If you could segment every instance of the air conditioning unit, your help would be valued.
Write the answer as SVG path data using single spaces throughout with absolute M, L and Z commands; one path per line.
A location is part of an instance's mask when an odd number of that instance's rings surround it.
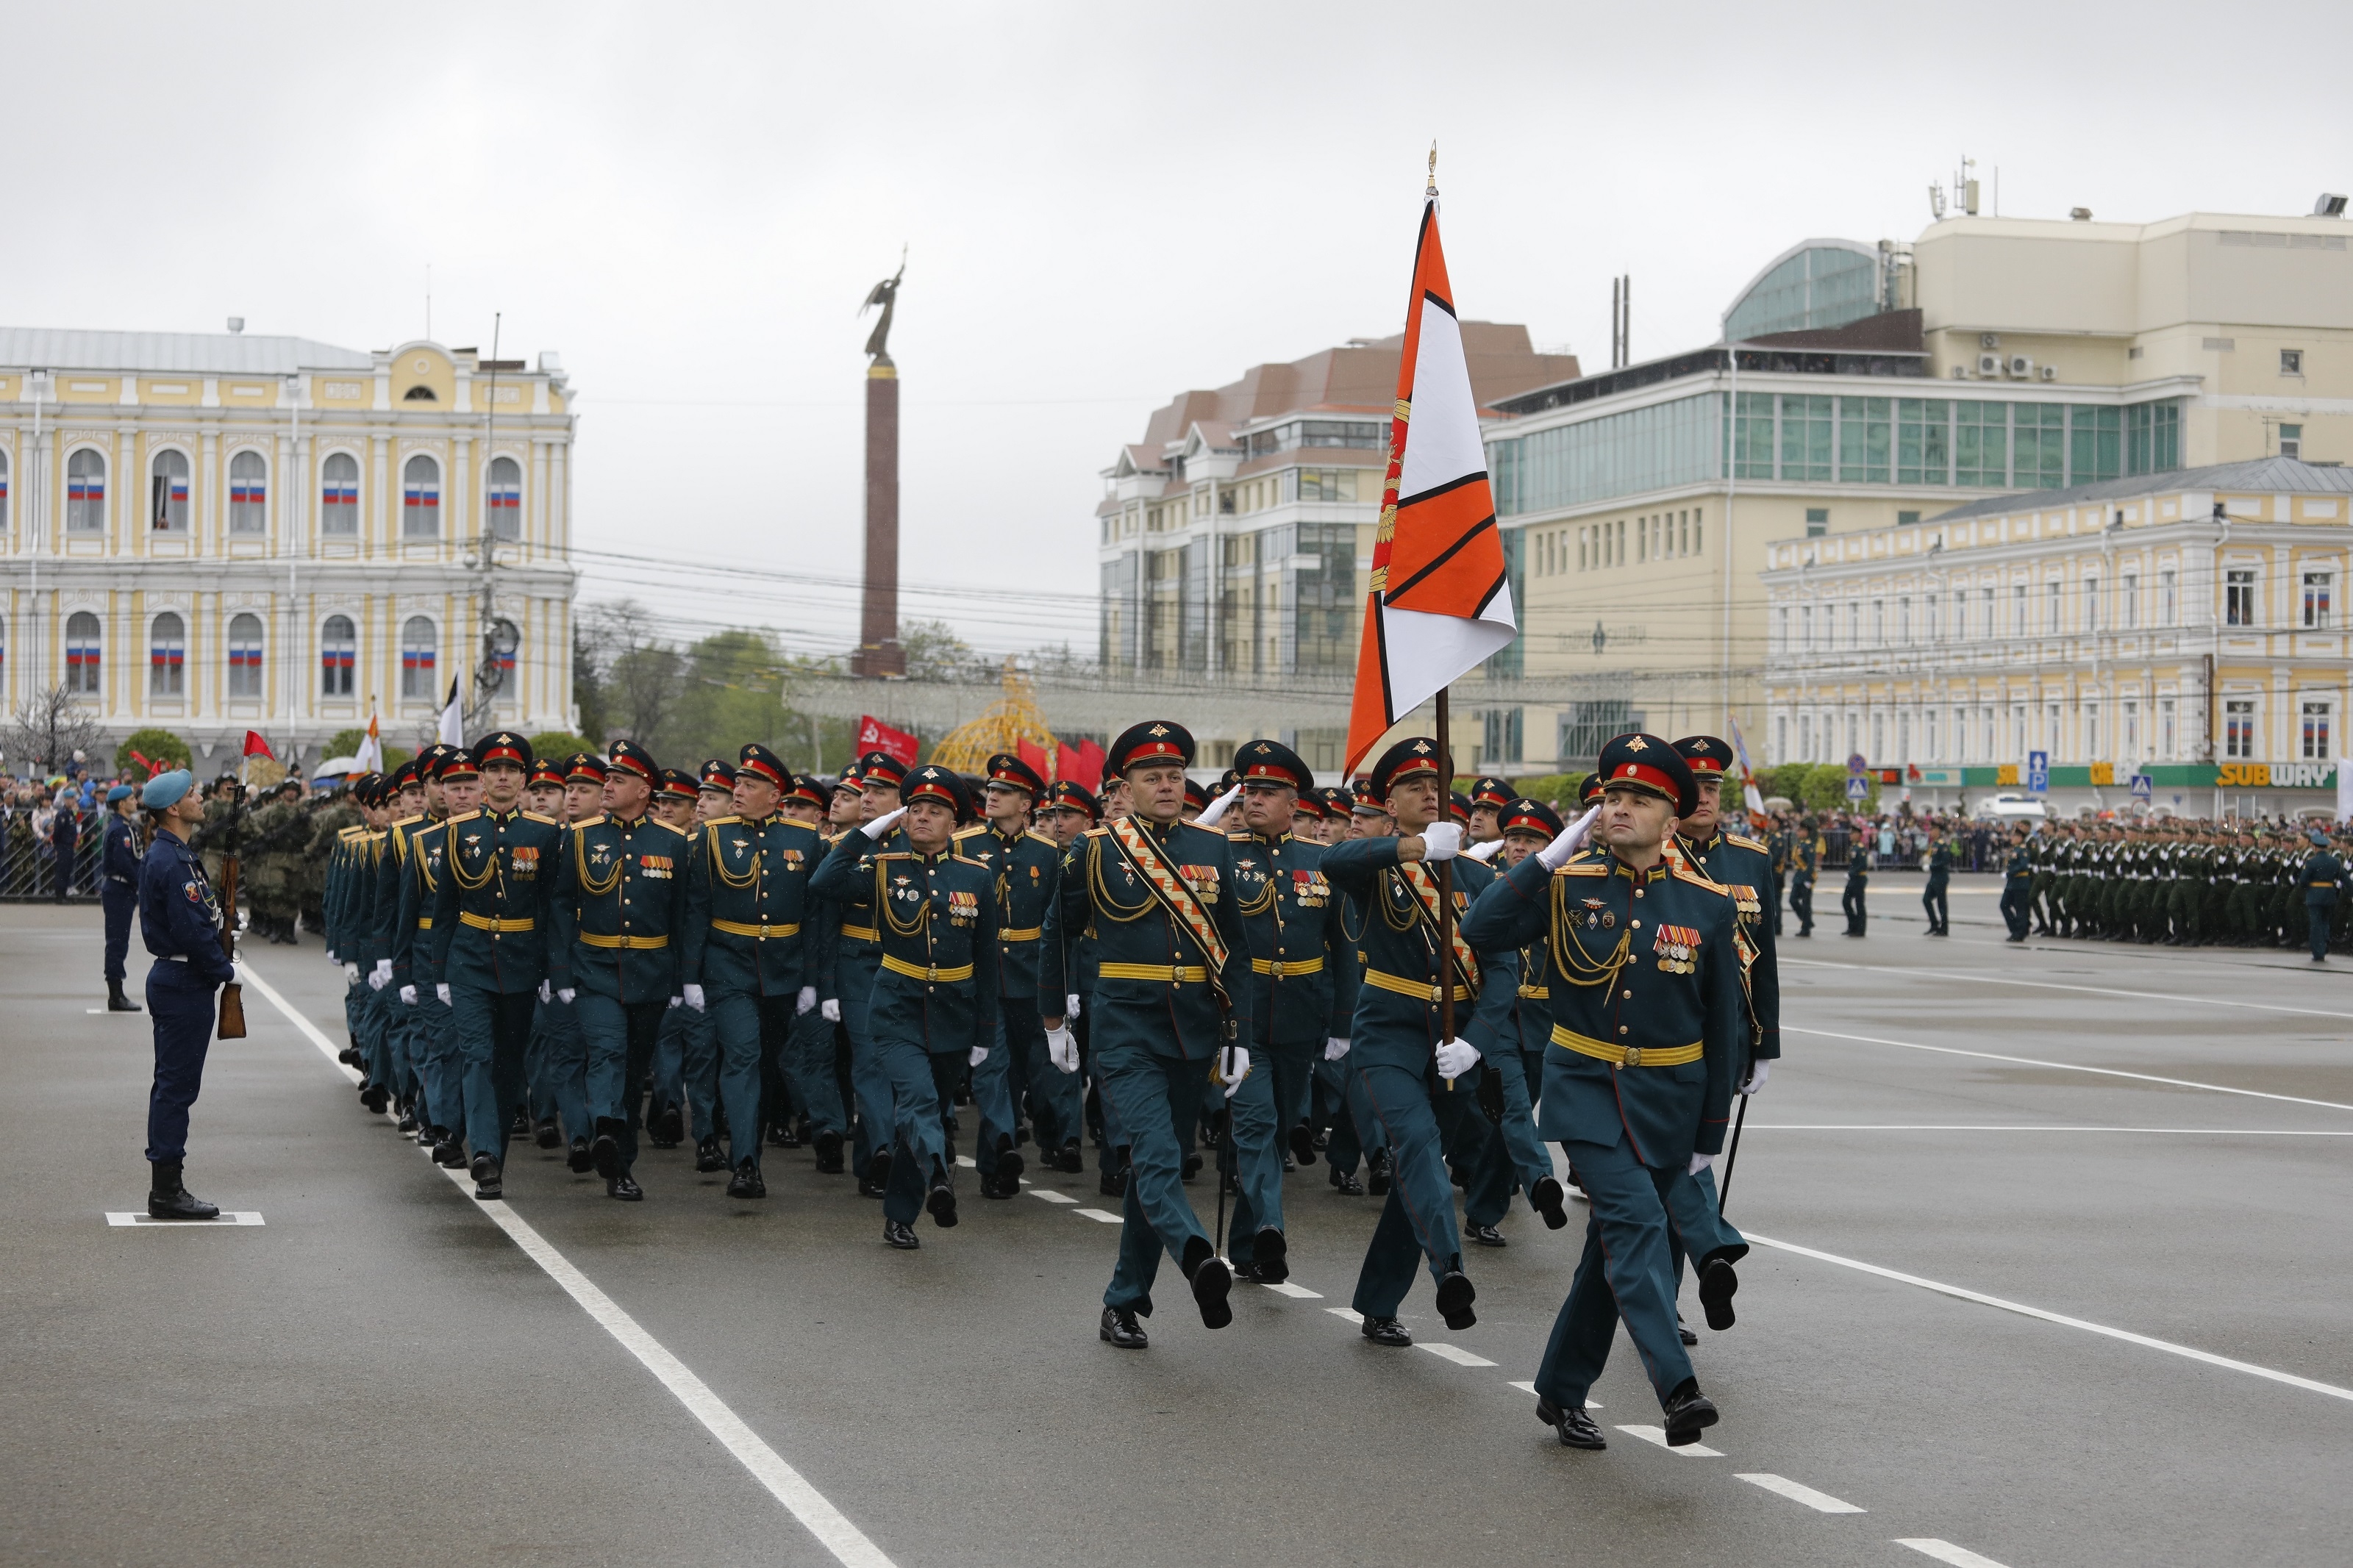
M 1988 353 L 1979 354 L 1978 362 L 1978 374 L 1981 376 L 1999 376 L 2001 373 L 2001 357 L 1997 353 Z
M 1949 367 L 1950 379 L 1960 380 L 1968 378 L 1968 373 L 1965 366 L 1957 363 Z
M 2032 360 L 2025 355 L 2012 355 L 2008 362 L 2008 373 L 2012 378 L 2027 379 L 2031 377 L 2034 367 Z
M 2058 378 L 2057 367 L 2047 363 L 2041 367 L 2040 374 L 2041 379 L 2046 382 L 2055 382 Z

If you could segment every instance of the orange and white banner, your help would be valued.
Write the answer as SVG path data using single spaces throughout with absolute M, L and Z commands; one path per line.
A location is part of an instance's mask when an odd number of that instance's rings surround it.
M 1440 238 L 1435 189 L 1425 195 L 1392 426 L 1387 479 L 1362 638 L 1344 772 L 1352 773 L 1387 731 L 1414 708 L 1512 642 L 1517 627 L 1473 394 Z

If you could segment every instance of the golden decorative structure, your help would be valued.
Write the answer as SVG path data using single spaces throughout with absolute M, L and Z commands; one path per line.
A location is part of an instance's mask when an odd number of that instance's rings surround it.
M 1014 658 L 1006 658 L 1001 678 L 1003 696 L 975 719 L 955 729 L 934 748 L 933 763 L 969 775 L 984 773 L 990 754 L 1018 752 L 1018 742 L 1025 740 L 1044 750 L 1050 763 L 1060 744 L 1038 710 L 1034 679 L 1018 671 Z

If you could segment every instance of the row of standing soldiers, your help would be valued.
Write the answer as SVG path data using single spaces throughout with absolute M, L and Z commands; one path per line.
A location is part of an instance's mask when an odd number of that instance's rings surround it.
M 2063 824 L 2033 835 L 2012 857 L 2012 881 L 2021 870 L 2030 878 L 2027 910 L 2035 934 L 2179 946 L 2308 947 L 2317 961 L 2332 947 L 2347 950 L 2352 901 L 2337 897 L 2345 878 L 2343 855 L 2325 832 L 2228 823 L 2175 822 L 2149 826 Z

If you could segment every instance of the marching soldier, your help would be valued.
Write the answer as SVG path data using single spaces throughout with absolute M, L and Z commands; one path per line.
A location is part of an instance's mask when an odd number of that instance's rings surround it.
M 2030 844 L 2028 826 L 2022 823 L 2014 826 L 2005 872 L 2000 910 L 2010 932 L 2006 941 L 2020 944 L 2028 940 L 2032 905 L 2032 886 L 2036 873 L 2033 849 Z
M 1539 1416 L 1567 1447 L 1599 1449 L 1607 1445 L 1585 1405 L 1622 1319 L 1664 1411 L 1668 1445 L 1687 1446 L 1718 1415 L 1700 1389 L 1676 1328 L 1669 1192 L 1676 1181 L 1707 1169 L 1722 1148 L 1748 1020 L 1741 986 L 1738 914 L 1731 896 L 1664 847 L 1674 819 L 1695 812 L 1699 787 L 1684 761 L 1659 737 L 1632 733 L 1609 742 L 1599 761 L 1607 791 L 1595 835 L 1602 846 L 1580 855 L 1573 834 L 1522 861 L 1472 905 L 1465 924 L 1472 944 L 1546 941 L 1555 964 L 1550 1001 L 1554 1022 L 1540 1110 L 1544 1134 L 1561 1142 L 1591 1205 L 1584 1252 L 1535 1378 Z
M 1177 1119 L 1196 1117 L 1205 1074 L 1232 1093 L 1250 1068 L 1247 1048 L 1236 1039 L 1237 1023 L 1253 1013 L 1248 943 L 1233 881 L 1231 847 L 1222 833 L 1184 824 L 1186 775 L 1196 752 L 1192 736 L 1180 725 L 1151 720 L 1120 733 L 1106 754 L 1110 774 L 1124 780 L 1131 813 L 1088 830 L 1065 856 L 1039 987 L 1049 999 L 1069 993 L 1060 932 L 1092 935 L 1097 944 L 1097 984 L 1091 1000 L 1092 1067 L 1108 1121 L 1114 1115 L 1131 1150 L 1119 1261 L 1104 1294 L 1098 1335 L 1119 1348 L 1145 1348 L 1149 1340 L 1137 1320 L 1152 1311 L 1151 1291 L 1163 1249 L 1179 1263 L 1207 1328 L 1220 1329 L 1231 1321 L 1231 1273 L 1203 1229 L 1182 1186 Z M 1056 1068 L 1067 1073 L 1077 1069 L 1076 1042 L 1060 1012 L 1045 1020 Z
M 987 961 L 997 946 L 997 881 L 991 868 L 956 852 L 955 829 L 974 813 L 966 787 L 958 774 L 929 765 L 904 776 L 900 791 L 906 804 L 841 837 L 810 883 L 811 892 L 827 899 L 855 898 L 881 920 L 881 954 L 866 1012 L 870 1044 L 889 1080 L 890 1149 L 883 1239 L 899 1250 L 919 1247 L 911 1224 L 920 1208 L 945 1229 L 959 1218 L 943 1119 L 964 1068 L 982 1066 L 990 1053 L 997 1027 L 997 967 Z
M 1870 834 L 1866 831 L 1853 837 L 1849 846 L 1845 881 L 1841 893 L 1841 910 L 1848 921 L 1842 935 L 1860 939 L 1867 934 L 1867 889 L 1873 845 Z
M 553 984 L 542 984 L 534 1016 L 534 1031 L 542 1042 L 543 1059 L 567 1148 L 567 1170 L 577 1175 L 595 1170 L 593 1150 L 594 1119 L 587 1107 L 587 1042 L 580 1030 L 574 999 L 558 994 Z M 607 768 L 602 757 L 585 752 L 574 753 L 562 763 L 565 784 L 558 856 L 568 853 L 572 826 L 601 815 Z
M 686 1066 L 690 1031 L 702 1037 L 707 1053 L 711 1021 L 706 1008 L 685 1007 L 682 995 L 672 997 L 657 1035 L 650 1072 L 651 1101 L 645 1117 L 646 1140 L 661 1150 L 678 1146 L 686 1134 Z M 699 846 L 702 790 L 696 774 L 674 768 L 664 768 L 649 808 L 651 816 L 687 835 L 691 841 L 683 854 L 691 857 Z M 681 878 L 691 860 L 681 859 Z M 724 802 L 731 792 L 723 790 L 715 797 Z
M 1420 1258 L 1435 1280 L 1437 1306 L 1450 1331 L 1473 1326 L 1475 1289 L 1461 1266 L 1461 1241 L 1432 1094 L 1450 1094 L 1508 1028 L 1518 986 L 1517 942 L 1494 946 L 1473 942 L 1458 925 L 1445 949 L 1437 941 L 1440 882 L 1430 866 L 1450 860 L 1457 913 L 1488 887 L 1493 874 L 1482 863 L 1459 857 L 1462 825 L 1440 819 L 1448 805 L 1437 741 L 1411 736 L 1388 748 L 1373 768 L 1370 789 L 1397 825 L 1395 837 L 1363 837 L 1332 848 L 1322 860 L 1325 879 L 1355 904 L 1363 932 L 1363 965 L 1347 1058 L 1347 1093 L 1357 1125 L 1381 1124 L 1390 1142 L 1395 1182 L 1366 1252 L 1352 1303 L 1366 1339 L 1391 1347 L 1413 1342 L 1397 1315 Z M 1440 1027 L 1440 986 L 1450 986 L 1455 1005 L 1453 1038 Z
M 1466 843 L 1475 845 L 1500 841 L 1503 836 L 1502 822 L 1504 814 L 1512 805 L 1515 793 L 1501 777 L 1482 776 L 1474 780 L 1467 796 L 1457 796 L 1468 803 Z
M 1546 946 L 1534 942 L 1519 951 L 1519 978 L 1511 1029 L 1500 1032 L 1484 1065 L 1494 1076 L 1482 1079 L 1481 1089 L 1496 1134 L 1488 1140 L 1465 1190 L 1465 1226 L 1486 1246 L 1501 1241 L 1493 1222 L 1506 1210 L 1514 1180 L 1549 1229 L 1566 1227 L 1565 1194 L 1534 1121 L 1533 1105 L 1540 1088 L 1543 1055 L 1550 1038 L 1551 964 Z M 1502 847 L 1497 857 L 1499 874 L 1551 844 L 1565 830 L 1558 814 L 1548 805 L 1524 797 L 1509 801 L 1501 814 Z
M 1018 1194 L 1022 1161 L 1015 1131 L 1025 1089 L 1041 1162 L 1048 1170 L 1082 1171 L 1082 1090 L 1078 1078 L 1050 1068 L 1041 1019 L 1050 1007 L 1038 992 L 1045 915 L 1058 891 L 1061 849 L 1052 837 L 1030 827 L 1032 811 L 1050 794 L 1044 779 L 1016 754 L 998 753 L 987 758 L 983 825 L 959 835 L 958 852 L 993 868 L 998 887 L 998 1020 L 996 1050 L 972 1072 L 972 1090 L 980 1126 L 975 1152 L 983 1198 L 1008 1199 Z
M 705 1008 L 697 1010 L 680 1005 L 665 1015 L 663 1051 L 675 1034 L 686 1126 L 677 1130 L 678 1138 L 691 1136 L 696 1146 L 698 1173 L 705 1171 L 706 1152 L 714 1146 L 719 1121 L 719 1065 L 714 1016 L 708 1005 L 708 984 Z M 696 834 L 693 866 L 700 867 L 708 847 L 708 826 L 715 819 L 733 816 L 736 768 L 722 759 L 707 759 L 696 774 L 697 796 L 691 830 Z M 711 1169 L 727 1169 L 723 1155 Z M 690 900 L 694 876 L 690 872 Z
M 862 1195 L 883 1198 L 888 1183 L 893 1127 L 893 1093 L 890 1077 L 868 1028 L 869 1007 L 881 963 L 881 912 L 855 894 L 833 902 L 836 937 L 831 990 L 850 1049 L 851 1078 L 859 1119 L 852 1162 Z M 839 846 L 843 836 L 898 809 L 906 766 L 886 752 L 877 751 L 862 755 L 836 785 L 830 815 L 835 832 L 828 836 L 828 852 Z
M 403 935 L 400 916 L 405 890 L 414 877 L 410 844 L 416 833 L 433 820 L 438 790 L 432 776 L 448 747 L 438 742 L 395 772 L 401 789 L 397 816 L 386 829 L 375 890 L 375 948 L 381 955 L 370 984 L 377 986 L 385 1021 L 385 1034 L 394 1074 L 395 1110 L 401 1133 L 413 1136 L 426 1126 L 418 1112 L 423 1097 L 419 1041 L 415 1038 L 414 1002 L 402 994 L 405 984 L 396 961 Z
M 141 860 L 136 829 L 132 819 L 136 807 L 133 790 L 127 784 L 115 784 L 106 795 L 107 816 L 102 847 L 100 889 L 105 931 L 103 969 L 109 994 L 108 1012 L 140 1012 L 140 1005 L 128 998 L 123 990 L 132 916 L 137 907 Z M 5 833 L 5 822 L 0 822 L 0 833 Z
M 187 1192 L 183 1183 L 189 1110 L 197 1097 L 216 1017 L 215 992 L 236 978 L 235 967 L 223 952 L 220 910 L 199 855 L 187 841 L 205 821 L 205 807 L 188 770 L 172 770 L 151 778 L 142 790 L 141 803 L 151 815 L 155 833 L 140 868 L 138 900 L 142 941 L 154 959 L 144 991 L 153 1029 L 154 1073 L 149 1108 L 146 1157 L 152 1169 L 148 1213 L 156 1219 L 213 1220 L 219 1209 Z
M 465 1130 L 478 1199 L 501 1198 L 503 1162 L 516 1109 L 525 1095 L 523 1066 L 535 999 L 544 982 L 570 1000 L 569 955 L 561 941 L 553 900 L 562 827 L 521 807 L 533 750 L 522 735 L 501 730 L 470 747 L 482 776 L 482 805 L 472 813 L 452 815 L 446 826 L 443 867 L 431 917 L 431 960 L 438 999 L 449 1007 L 461 1061 Z
M 1060 972 L 1069 989 L 1063 994 L 1064 1015 L 1082 1071 L 1075 1075 L 1084 1086 L 1085 1121 L 1096 1144 L 1101 1195 L 1124 1198 L 1130 1159 L 1127 1142 L 1113 1109 L 1095 1086 L 1090 1009 L 1097 981 L 1098 948 L 1093 937 L 1060 927 L 1052 911 L 1059 906 L 1060 869 L 1057 866 L 1057 901 L 1049 905 L 1044 941 L 1058 942 Z M 1103 819 L 1102 800 L 1074 782 L 1064 780 L 1052 785 L 1052 809 L 1047 813 L 1049 830 L 1065 858 L 1082 836 Z M 1053 965 L 1047 961 L 1041 945 L 1039 983 Z M 1041 994 L 1040 1011 L 1051 1006 L 1052 996 Z M 1061 1168 L 1071 1171 L 1067 1152 Z
M 2297 874 L 2306 921 L 2306 933 L 2312 963 L 2326 963 L 2335 910 L 2347 881 L 2344 866 L 2329 849 L 2327 835 L 2317 830 L 2309 833 L 2311 850 L 2304 858 Z
M 549 1018 L 554 1003 L 543 999 L 537 1005 L 526 1053 L 527 1103 L 534 1124 L 534 1142 L 539 1148 L 551 1150 L 563 1147 L 565 1140 L 562 1124 L 564 1096 L 560 1094 L 551 1062 Z M 535 756 L 526 779 L 525 801 L 528 811 L 561 823 L 566 821 L 565 760 Z M 478 771 L 471 785 L 473 804 L 479 805 L 480 784 Z
M 467 1164 L 460 1142 L 464 1130 L 463 1060 L 451 1009 L 439 996 L 439 973 L 433 966 L 433 914 L 446 871 L 448 818 L 478 811 L 481 796 L 480 772 L 470 753 L 459 748 L 441 748 L 434 770 L 438 811 L 410 836 L 391 947 L 400 1001 L 410 1009 L 412 1036 L 420 1063 L 425 1109 L 420 1142 L 430 1142 L 436 1163 L 454 1170 Z
M 839 1174 L 844 1171 L 844 1148 L 850 1128 L 837 1038 L 840 1011 L 834 991 L 831 956 L 837 944 L 838 909 L 826 900 L 806 900 L 802 939 L 803 983 L 781 1072 L 787 1087 L 811 1121 L 810 1137 L 819 1173 Z M 808 858 L 812 870 L 827 852 L 826 815 L 831 793 L 829 782 L 818 776 L 784 773 L 788 784 L 777 805 L 777 815 L 787 821 L 801 823 L 818 834 L 818 843 Z M 740 786 L 735 800 L 736 814 L 757 817 L 757 780 L 751 798 Z

